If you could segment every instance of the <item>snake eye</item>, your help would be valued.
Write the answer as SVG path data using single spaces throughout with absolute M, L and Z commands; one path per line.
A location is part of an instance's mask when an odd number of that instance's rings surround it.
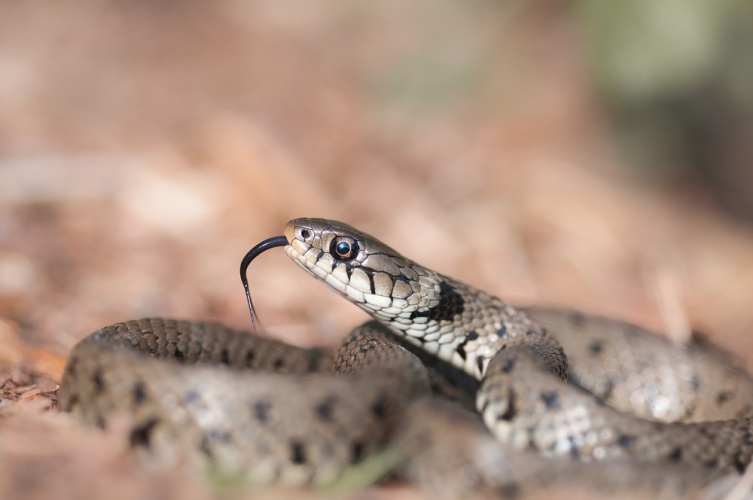
M 330 254 L 337 260 L 342 261 L 351 260 L 357 256 L 359 249 L 358 243 L 350 237 L 337 237 L 332 242 L 330 250 Z

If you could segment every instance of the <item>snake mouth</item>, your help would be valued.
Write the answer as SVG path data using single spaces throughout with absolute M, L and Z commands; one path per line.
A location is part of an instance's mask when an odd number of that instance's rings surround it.
M 247 269 L 251 262 L 258 256 L 271 248 L 284 246 L 288 244 L 288 239 L 284 236 L 277 236 L 266 239 L 254 246 L 243 258 L 240 267 L 240 274 L 242 283 L 245 291 L 254 332 L 256 333 L 257 327 L 257 316 L 254 309 L 250 293 L 247 276 Z

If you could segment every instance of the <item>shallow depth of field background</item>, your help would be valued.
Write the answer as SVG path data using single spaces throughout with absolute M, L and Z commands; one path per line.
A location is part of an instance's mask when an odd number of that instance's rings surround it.
M 753 8 L 746 0 L 637 2 L 612 8 L 597 0 L 514 2 L 471 1 L 277 2 L 273 0 L 16 2 L 0 0 L 0 415 L 0 492 L 23 492 L 26 498 L 97 498 L 105 493 L 125 498 L 156 491 L 177 498 L 208 498 L 203 486 L 181 486 L 142 470 L 124 448 L 116 428 L 104 438 L 47 409 L 69 350 L 82 337 L 103 324 L 152 315 L 221 321 L 236 327 L 250 326 L 237 268 L 244 253 L 261 239 L 280 234 L 287 219 L 304 216 L 340 219 L 371 233 L 414 260 L 518 303 L 547 303 L 621 317 L 684 340 L 694 330 L 749 365 L 753 360 L 753 42 Z M 333 344 L 366 315 L 327 291 L 274 250 L 253 263 L 248 274 L 265 332 L 299 345 Z M 2 473 L 3 465 L 24 463 L 27 477 Z

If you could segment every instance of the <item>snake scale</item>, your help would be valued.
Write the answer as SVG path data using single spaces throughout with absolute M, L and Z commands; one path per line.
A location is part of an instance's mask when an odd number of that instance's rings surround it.
M 510 307 L 495 297 L 415 263 L 373 237 L 341 222 L 305 218 L 289 221 L 282 236 L 263 241 L 244 260 L 242 272 L 253 257 L 273 246 L 283 246 L 294 263 L 372 316 L 373 320 L 353 330 L 335 354 L 323 349 L 302 349 L 216 324 L 154 318 L 115 324 L 89 335 L 75 347 L 66 365 L 59 396 L 60 406 L 90 424 L 106 427 L 123 414 L 130 424 L 130 441 L 149 461 L 169 463 L 182 459 L 225 471 L 237 471 L 254 484 L 330 485 L 347 469 L 387 450 L 397 450 L 396 473 L 429 484 L 453 483 L 448 491 L 478 488 L 513 497 L 524 482 L 547 482 L 546 476 L 587 477 L 586 483 L 627 481 L 632 489 L 646 477 L 677 478 L 685 487 L 702 485 L 723 474 L 743 472 L 753 457 L 753 381 L 718 353 L 693 345 L 678 345 L 626 323 L 571 311 Z M 462 408 L 475 406 L 477 414 Z

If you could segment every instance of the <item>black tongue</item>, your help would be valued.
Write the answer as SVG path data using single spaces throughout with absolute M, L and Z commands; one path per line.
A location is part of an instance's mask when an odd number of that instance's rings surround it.
M 285 246 L 288 242 L 285 236 L 276 236 L 267 239 L 259 243 L 250 250 L 243 258 L 240 267 L 240 274 L 242 283 L 244 287 L 254 332 L 256 333 L 257 327 L 257 316 L 254 309 L 250 293 L 247 276 L 247 269 L 251 262 L 258 256 L 271 248 Z

